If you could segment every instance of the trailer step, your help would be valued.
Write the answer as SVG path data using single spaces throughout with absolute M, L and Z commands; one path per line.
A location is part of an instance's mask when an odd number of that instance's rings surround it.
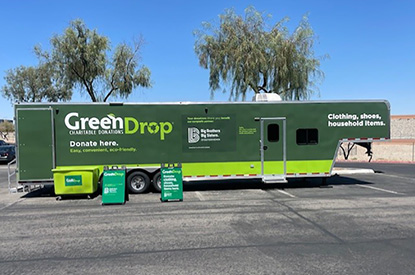
M 262 176 L 262 179 L 263 183 L 267 184 L 282 183 L 287 183 L 287 181 L 284 175 L 268 175 L 266 176 Z

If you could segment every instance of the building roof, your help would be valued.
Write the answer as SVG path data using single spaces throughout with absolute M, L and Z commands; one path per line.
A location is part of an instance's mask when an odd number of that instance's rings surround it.
M 415 119 L 415 115 L 391 115 L 391 119 Z

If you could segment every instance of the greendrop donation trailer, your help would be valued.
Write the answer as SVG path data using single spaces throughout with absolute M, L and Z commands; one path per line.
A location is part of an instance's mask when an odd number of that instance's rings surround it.
M 86 182 L 96 186 L 106 166 L 126 166 L 128 190 L 133 193 L 144 193 L 151 185 L 160 191 L 160 168 L 162 163 L 181 163 L 184 181 L 199 180 L 249 178 L 261 179 L 266 183 L 285 182 L 286 178 L 303 177 L 330 177 L 339 146 L 343 142 L 370 142 L 374 140 L 388 140 L 390 136 L 390 107 L 388 101 L 310 101 L 306 102 L 274 102 L 196 103 L 185 102 L 173 103 L 95 103 L 73 104 L 63 103 L 15 104 L 17 143 L 17 162 L 18 184 L 28 184 L 50 182 L 59 179 L 64 186 L 79 186 Z M 85 170 L 87 174 L 83 179 Z

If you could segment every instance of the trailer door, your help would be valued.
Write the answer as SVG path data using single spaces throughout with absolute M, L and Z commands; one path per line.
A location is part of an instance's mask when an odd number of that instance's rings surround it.
M 282 117 L 276 117 L 274 118 L 261 118 L 261 144 L 260 148 L 261 160 L 261 170 L 262 176 L 268 175 L 275 176 L 275 178 L 280 178 L 285 180 L 286 172 L 286 118 Z
M 54 167 L 54 154 L 53 145 L 54 143 L 53 128 L 52 109 L 26 109 L 21 108 L 16 110 L 17 146 L 17 163 L 19 182 L 32 181 L 49 181 L 53 180 L 52 170 Z

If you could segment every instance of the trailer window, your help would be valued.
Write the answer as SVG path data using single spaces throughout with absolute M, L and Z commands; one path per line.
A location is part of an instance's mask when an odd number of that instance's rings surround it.
M 317 145 L 318 143 L 318 129 L 298 129 L 296 133 L 296 141 L 298 145 Z
M 270 142 L 278 142 L 279 140 L 279 125 L 277 124 L 269 124 L 267 128 L 267 134 L 269 143 Z

